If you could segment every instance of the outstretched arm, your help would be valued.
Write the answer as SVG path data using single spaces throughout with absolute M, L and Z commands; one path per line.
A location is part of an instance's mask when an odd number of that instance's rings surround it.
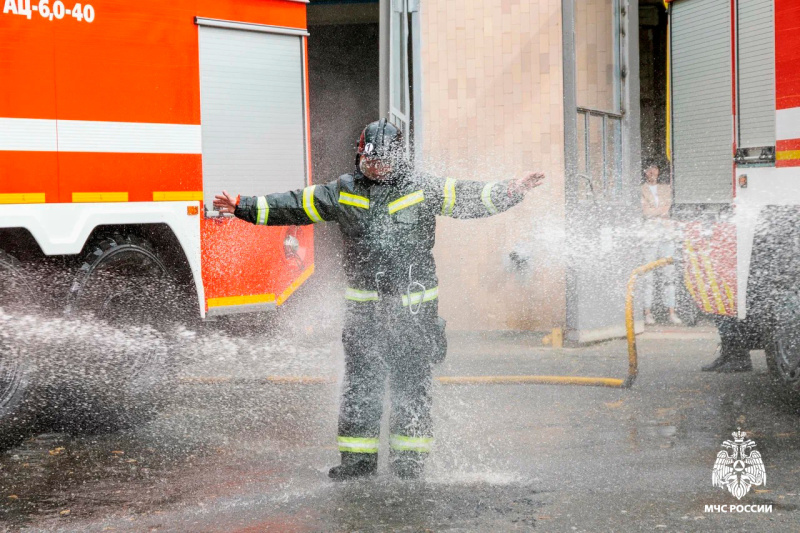
M 526 172 L 521 178 L 494 182 L 487 182 L 467 180 L 443 179 L 434 180 L 435 194 L 442 199 L 441 208 L 441 215 L 464 219 L 488 217 L 503 212 L 521 202 L 527 192 L 541 185 L 545 177 L 543 173 L 537 172 Z
M 263 196 L 245 196 L 231 195 L 225 191 L 220 195 L 215 196 L 213 204 L 221 213 L 228 213 L 254 224 L 265 225 L 305 225 L 319 222 L 336 220 L 338 208 L 338 197 L 339 185 L 337 181 L 321 185 L 312 185 L 300 190 Z

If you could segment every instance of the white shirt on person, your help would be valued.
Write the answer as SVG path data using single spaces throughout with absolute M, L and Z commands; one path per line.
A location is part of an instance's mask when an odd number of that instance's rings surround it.
M 658 189 L 658 185 L 656 184 L 651 184 L 650 183 L 649 188 L 652 193 L 654 200 L 655 205 L 653 206 L 657 208 L 659 206 Z

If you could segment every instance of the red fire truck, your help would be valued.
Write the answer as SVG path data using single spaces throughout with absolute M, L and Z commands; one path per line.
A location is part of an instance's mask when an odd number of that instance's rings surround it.
M 160 322 L 187 301 L 196 316 L 203 317 L 271 309 L 281 305 L 314 271 L 313 236 L 310 227 L 271 228 L 254 226 L 216 214 L 211 204 L 214 195 L 224 189 L 248 195 L 298 189 L 310 184 L 306 9 L 305 0 L 88 0 L 1 0 L 0 23 L 0 307 L 29 309 L 49 290 L 57 305 L 73 313 L 89 311 L 107 320 Z M 16 360 L 0 343 L 0 433 L 11 436 L 38 416 L 26 411 L 35 382 L 23 361 Z M 68 273 L 63 284 L 57 274 L 48 278 L 45 288 L 31 285 L 31 272 L 55 264 Z M 80 417 L 90 419 L 103 409 L 95 405 Z M 102 423 L 110 428 L 116 424 L 111 416 Z
M 668 151 L 672 159 L 676 216 L 689 222 L 684 247 L 686 285 L 698 306 L 707 313 L 737 318 L 751 349 L 765 349 L 772 378 L 779 390 L 796 400 L 800 395 L 800 298 L 797 291 L 800 274 L 800 82 L 800 3 L 792 0 L 674 0 L 669 3 L 669 68 Z

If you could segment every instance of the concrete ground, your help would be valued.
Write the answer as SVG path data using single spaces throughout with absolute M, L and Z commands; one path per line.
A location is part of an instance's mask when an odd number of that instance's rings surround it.
M 424 482 L 399 481 L 390 475 L 383 455 L 378 476 L 370 480 L 337 484 L 326 479 L 327 468 L 339 461 L 335 446 L 338 382 L 342 362 L 338 344 L 278 341 L 258 350 L 258 339 L 250 339 L 248 349 L 220 335 L 200 340 L 205 350 L 184 377 L 173 406 L 148 426 L 114 435 L 73 438 L 62 435 L 42 435 L 0 457 L 0 529 L 40 531 L 514 531 L 798 531 L 800 522 L 800 416 L 771 393 L 763 352 L 754 352 L 755 371 L 747 374 L 723 375 L 700 373 L 699 366 L 711 359 L 717 340 L 713 328 L 652 330 L 639 337 L 640 375 L 632 389 L 535 385 L 437 385 L 435 406 L 436 444 Z M 452 335 L 449 358 L 438 371 L 439 376 L 540 374 L 624 377 L 628 366 L 624 339 L 573 349 L 547 349 L 536 337 Z M 766 466 L 767 482 L 738 501 L 725 490 L 711 486 L 711 471 L 722 444 L 738 426 L 755 441 Z M 709 513 L 705 505 L 772 504 L 772 513 Z M 333 381 L 299 384 L 264 381 L 265 376 L 317 376 Z

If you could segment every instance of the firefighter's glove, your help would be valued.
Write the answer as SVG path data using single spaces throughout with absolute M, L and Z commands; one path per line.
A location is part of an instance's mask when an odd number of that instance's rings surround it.
M 511 181 L 508 186 L 508 192 L 510 197 L 520 196 L 524 196 L 526 193 L 542 184 L 545 178 L 544 173 L 538 172 L 530 171 L 525 173 L 522 177 Z

